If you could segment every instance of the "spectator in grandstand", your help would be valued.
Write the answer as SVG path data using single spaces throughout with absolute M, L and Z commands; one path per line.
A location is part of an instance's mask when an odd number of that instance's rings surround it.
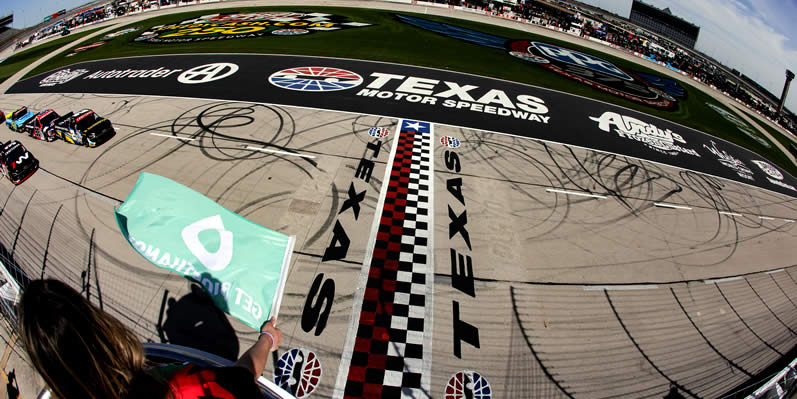
M 28 284 L 21 297 L 18 310 L 21 340 L 34 366 L 44 379 L 53 394 L 60 399 L 83 398 L 100 399 L 168 398 L 226 397 L 247 398 L 260 396 L 255 380 L 263 372 L 269 353 L 277 349 L 281 342 L 281 331 L 275 327 L 273 319 L 263 325 L 258 341 L 231 367 L 202 369 L 193 365 L 174 365 L 154 368 L 146 358 L 141 344 L 133 332 L 116 319 L 93 305 L 78 292 L 59 280 L 36 280 Z

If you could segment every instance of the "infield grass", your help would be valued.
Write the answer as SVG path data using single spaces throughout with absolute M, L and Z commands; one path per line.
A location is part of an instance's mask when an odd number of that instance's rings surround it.
M 0 65 L 0 84 L 4 81 L 48 53 L 55 51 L 72 42 L 95 32 L 101 28 L 95 28 L 88 30 L 71 34 L 51 41 L 26 50 L 23 50 L 14 54 L 3 61 Z
M 767 130 L 767 132 L 786 148 L 788 149 L 790 144 L 794 143 L 796 146 L 795 140 L 793 140 L 788 137 L 778 129 L 772 127 L 764 121 L 764 117 L 761 116 L 756 113 L 748 111 L 744 111 L 745 113 L 756 121 L 758 125 Z
M 743 134 L 732 124 L 705 105 L 709 103 L 728 109 L 689 83 L 688 78 L 680 82 L 688 94 L 686 99 L 679 99 L 677 107 L 672 110 L 662 110 L 635 103 L 587 86 L 509 55 L 505 50 L 490 48 L 437 34 L 397 21 L 392 11 L 352 8 L 291 6 L 226 9 L 197 11 L 155 17 L 119 28 L 140 27 L 138 31 L 125 34 L 108 41 L 105 45 L 67 57 L 68 50 L 44 63 L 28 74 L 28 77 L 74 63 L 99 59 L 148 55 L 194 53 L 250 53 L 311 55 L 380 61 L 431 67 L 503 79 L 557 90 L 611 103 L 661 117 L 724 139 L 749 149 L 776 163 L 796 177 L 797 169 L 773 144 L 769 149 Z M 251 12 L 256 11 L 273 11 L 318 12 L 346 16 L 348 20 L 373 24 L 366 27 L 298 36 L 264 37 L 183 43 L 150 43 L 133 41 L 139 34 L 150 27 L 174 23 L 212 13 Z M 621 67 L 638 72 L 662 75 L 644 66 L 647 61 L 640 59 L 638 64 L 577 45 L 517 30 L 462 19 L 407 13 L 414 16 L 467 28 L 511 39 L 538 40 L 596 55 Z

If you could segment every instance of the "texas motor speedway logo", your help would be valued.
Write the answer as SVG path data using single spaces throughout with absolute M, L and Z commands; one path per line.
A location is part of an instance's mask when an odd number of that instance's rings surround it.
M 281 70 L 269 76 L 268 80 L 273 85 L 284 89 L 311 92 L 335 91 L 355 88 L 366 82 L 366 87 L 357 90 L 356 96 L 372 98 L 376 101 L 404 102 L 413 103 L 423 106 L 439 106 L 531 121 L 548 124 L 551 116 L 545 116 L 550 112 L 543 99 L 525 94 L 511 96 L 503 90 L 422 77 L 373 72 L 365 79 L 355 72 L 337 68 L 315 66 L 311 67 L 298 67 Z
M 329 14 L 319 13 L 284 12 L 258 12 L 253 13 L 211 14 L 174 24 L 155 26 L 140 35 L 135 41 L 153 43 L 170 43 L 238 39 L 268 36 L 290 36 L 363 27 L 372 25 L 367 23 L 347 21 L 346 17 Z
M 673 96 L 633 74 L 622 69 L 608 61 L 592 55 L 552 44 L 525 40 L 515 40 L 461 27 L 405 15 L 397 14 L 396 16 L 399 21 L 446 36 L 474 43 L 483 46 L 507 51 L 510 55 L 592 87 L 635 102 L 662 109 L 672 109 L 677 101 Z
M 534 63 L 542 67 L 582 83 L 630 100 L 659 108 L 671 108 L 675 102 L 675 98 L 658 89 L 651 87 L 645 82 L 607 61 L 589 54 L 550 44 L 525 40 L 515 40 L 507 43 L 507 47 L 511 55 Z

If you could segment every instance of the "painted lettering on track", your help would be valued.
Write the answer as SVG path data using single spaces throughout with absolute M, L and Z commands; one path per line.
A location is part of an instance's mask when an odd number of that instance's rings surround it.
M 461 85 L 455 82 L 443 81 L 433 79 L 377 72 L 372 72 L 369 77 L 375 78 L 366 87 L 358 92 L 357 96 L 424 104 L 433 106 L 438 105 L 448 108 L 465 109 L 473 112 L 477 112 L 532 121 L 545 124 L 549 124 L 550 116 L 546 116 L 549 110 L 541 98 L 529 95 L 517 95 L 513 99 L 502 90 L 496 89 L 486 89 L 473 85 Z
M 453 245 L 458 242 L 465 242 L 469 252 L 472 248 L 469 232 L 467 228 L 467 213 L 465 199 L 463 192 L 463 181 L 461 177 L 446 179 L 447 190 L 454 201 L 450 201 L 448 205 L 449 224 L 448 231 L 449 244 Z M 472 257 L 469 255 L 458 252 L 451 246 L 450 251 L 451 275 L 451 283 L 452 287 L 472 298 L 476 298 Z M 452 300 L 454 355 L 458 358 L 462 358 L 462 341 L 476 348 L 480 348 L 479 329 L 473 325 L 461 319 L 460 314 L 460 301 Z M 454 173 L 460 173 L 462 168 L 461 161 L 457 153 L 450 151 L 444 151 L 444 162 L 447 169 Z M 462 209 L 460 213 L 455 208 Z

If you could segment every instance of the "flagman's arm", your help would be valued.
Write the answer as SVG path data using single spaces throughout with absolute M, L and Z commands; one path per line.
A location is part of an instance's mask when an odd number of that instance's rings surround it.
M 263 372 L 270 353 L 278 349 L 281 343 L 282 333 L 275 325 L 276 320 L 273 318 L 262 325 L 260 335 L 254 345 L 245 352 L 235 364 L 235 366 L 242 367 L 250 371 L 256 380 Z

